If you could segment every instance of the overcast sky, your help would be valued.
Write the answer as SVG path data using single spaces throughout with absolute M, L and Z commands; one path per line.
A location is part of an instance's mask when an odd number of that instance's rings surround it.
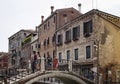
M 120 0 L 87 0 L 0 0 L 0 33 L 0 52 L 8 52 L 8 38 L 12 35 L 18 31 L 22 29 L 35 29 L 35 26 L 38 26 L 41 22 L 41 15 L 44 15 L 46 19 L 50 14 L 50 7 L 51 5 L 54 6 L 54 10 L 64 8 L 73 7 L 78 10 L 78 3 L 80 3 L 82 4 L 81 11 L 83 13 L 87 12 L 94 8 L 94 9 L 96 8 L 100 10 L 111 14 L 116 15 L 120 17 Z

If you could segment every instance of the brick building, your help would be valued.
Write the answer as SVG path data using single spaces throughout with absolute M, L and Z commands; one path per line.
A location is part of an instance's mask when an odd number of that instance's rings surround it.
M 73 8 L 69 8 L 57 9 L 56 11 L 52 10 L 55 8 L 52 6 L 51 7 L 51 15 L 45 20 L 44 21 L 44 16 L 41 16 L 42 21 L 41 22 L 41 23 L 38 27 L 39 35 L 39 39 L 40 47 L 39 51 L 41 55 L 42 56 L 47 57 L 47 53 L 49 53 L 52 57 L 56 55 L 56 49 L 55 40 L 56 36 L 55 33 L 56 29 L 60 28 L 61 26 L 74 19 L 80 15 L 81 15 L 81 13 L 75 9 Z

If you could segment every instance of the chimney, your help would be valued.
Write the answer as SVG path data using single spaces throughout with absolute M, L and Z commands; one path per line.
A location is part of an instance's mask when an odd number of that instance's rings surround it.
M 53 12 L 54 6 L 51 6 L 51 15 Z
M 38 26 L 36 26 L 35 29 L 36 33 L 38 30 Z
M 78 6 L 80 14 L 81 12 L 81 4 L 79 2 Z
M 44 16 L 41 16 L 41 22 L 42 24 L 44 20 Z

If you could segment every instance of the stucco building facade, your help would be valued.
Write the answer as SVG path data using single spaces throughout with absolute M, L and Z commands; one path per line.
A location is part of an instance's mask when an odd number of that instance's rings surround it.
M 120 39 L 119 41 L 120 35 L 120 18 L 116 16 L 110 14 L 97 10 L 92 10 L 80 16 L 79 17 L 72 21 L 64 25 L 57 30 L 56 31 L 56 37 L 57 51 L 57 55 L 59 59 L 59 63 L 64 62 L 61 60 L 67 60 L 72 59 L 73 63 L 79 63 L 79 64 L 81 67 L 81 72 L 86 73 L 88 73 L 89 70 L 92 70 L 97 73 L 102 74 L 102 79 L 101 79 L 103 82 L 107 80 L 107 81 L 109 80 L 114 82 L 119 80 L 120 77 L 119 72 L 120 68 L 119 63 L 120 65 L 119 57 L 120 47 Z
M 10 56 L 10 60 L 11 58 L 10 63 L 10 67 L 14 66 L 18 66 L 19 65 L 19 61 L 21 57 L 23 57 L 24 52 L 23 54 L 22 51 L 22 43 L 23 41 L 26 37 L 27 36 L 34 31 L 30 30 L 25 30 L 23 29 L 19 31 L 14 34 L 8 38 L 9 42 L 8 44 L 9 46 L 8 45 L 9 49 L 8 47 L 9 51 L 8 49 Z

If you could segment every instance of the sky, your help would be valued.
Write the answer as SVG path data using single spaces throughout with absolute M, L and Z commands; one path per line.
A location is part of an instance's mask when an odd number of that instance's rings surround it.
M 93 9 L 98 9 L 105 12 L 115 15 L 120 17 L 120 0 L 87 0 L 0 0 L 0 40 L 0 52 L 8 52 L 8 38 L 17 32 L 22 29 L 33 29 L 40 24 L 41 24 L 41 16 L 43 15 L 45 20 L 51 13 L 51 11 L 50 7 L 53 6 L 54 6 L 54 12 L 56 9 L 69 8 L 67 7 L 72 7 L 78 10 L 78 4 L 81 3 L 81 11 L 83 14 Z

